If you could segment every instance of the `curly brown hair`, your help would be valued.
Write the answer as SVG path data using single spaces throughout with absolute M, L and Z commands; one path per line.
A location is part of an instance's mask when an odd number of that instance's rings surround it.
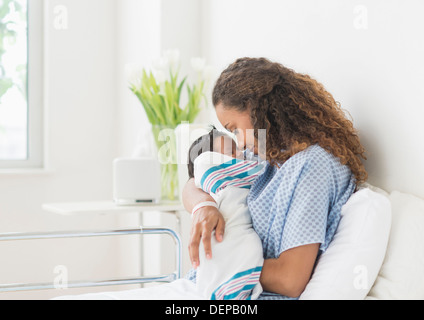
M 340 159 L 341 163 L 348 166 L 354 175 L 358 184 L 365 182 L 368 176 L 361 159 L 366 160 L 365 151 L 351 120 L 347 119 L 344 111 L 322 84 L 313 79 L 309 75 L 301 74 L 265 58 L 242 58 L 233 63 L 222 73 L 215 86 L 213 93 L 213 105 L 221 104 L 227 108 L 235 108 L 241 112 L 250 111 L 252 124 L 255 130 L 255 136 L 258 140 L 258 129 L 266 129 L 266 156 L 271 165 L 278 167 L 294 155 L 316 144 Z

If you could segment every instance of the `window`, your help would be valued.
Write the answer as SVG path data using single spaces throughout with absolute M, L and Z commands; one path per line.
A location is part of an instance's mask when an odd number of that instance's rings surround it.
M 43 164 L 43 144 L 42 73 L 43 67 L 42 50 L 43 46 L 42 9 L 42 0 L 0 0 L 0 169 L 9 168 L 41 168 Z

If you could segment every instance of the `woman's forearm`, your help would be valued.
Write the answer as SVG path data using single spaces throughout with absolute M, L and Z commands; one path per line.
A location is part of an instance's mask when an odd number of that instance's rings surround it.
M 265 291 L 277 293 L 286 296 L 297 298 L 302 294 L 310 279 L 319 249 L 320 244 L 311 244 L 292 249 L 285 252 L 277 259 L 273 259 L 265 260 L 260 280 L 261 284 Z
M 294 285 L 294 279 L 286 275 L 283 270 L 285 269 L 278 259 L 267 259 L 264 263 L 260 281 L 262 286 L 265 291 L 276 293 L 286 296 L 295 298 L 300 295 L 297 289 Z
M 188 212 L 192 212 L 195 206 L 201 202 L 210 201 L 214 201 L 213 197 L 206 193 L 202 190 L 196 187 L 194 179 L 190 179 L 186 184 L 183 190 L 182 197 L 183 204 L 185 208 Z

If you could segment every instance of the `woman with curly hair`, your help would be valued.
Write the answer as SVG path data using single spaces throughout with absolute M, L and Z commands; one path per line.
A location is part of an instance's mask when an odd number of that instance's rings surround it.
M 260 299 L 277 299 L 298 298 L 307 286 L 318 258 L 327 249 L 333 238 L 341 218 L 341 209 L 359 185 L 367 180 L 367 174 L 362 163 L 365 151 L 351 121 L 347 119 L 340 106 L 321 84 L 307 75 L 301 74 L 264 58 L 242 58 L 230 65 L 220 76 L 213 91 L 213 101 L 218 119 L 227 130 L 235 134 L 240 149 L 252 151 L 267 162 L 266 170 L 255 182 L 248 196 L 248 204 L 254 228 L 262 241 L 265 261 L 260 281 L 264 291 Z M 212 205 L 214 200 L 194 185 L 191 179 L 186 185 L 183 194 L 183 202 L 189 212 L 196 208 L 193 218 L 189 250 L 193 268 L 188 277 L 194 281 L 199 261 L 199 245 L 202 240 L 207 258 L 212 259 L 211 240 L 212 235 L 220 242 L 225 238 L 225 222 L 219 211 Z M 266 145 L 261 147 L 258 130 L 266 130 Z

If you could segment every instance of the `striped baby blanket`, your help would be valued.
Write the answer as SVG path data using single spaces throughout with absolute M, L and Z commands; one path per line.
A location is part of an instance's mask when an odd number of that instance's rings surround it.
M 206 260 L 202 242 L 199 250 L 200 266 L 197 270 L 196 279 L 197 290 L 207 299 L 216 300 L 246 300 L 255 299 L 263 292 L 259 281 L 264 260 L 261 240 L 252 227 L 252 222 L 246 199 L 253 181 L 263 172 L 264 167 L 255 161 L 248 161 L 231 158 L 218 153 L 208 152 L 202 154 L 195 160 L 194 167 L 195 182 L 197 186 L 214 197 L 226 222 L 224 238 L 223 242 L 219 243 L 212 236 L 212 260 Z
M 258 161 L 236 159 L 216 152 L 205 152 L 196 159 L 194 163 L 194 168 L 196 185 L 204 191 L 210 194 L 215 194 L 229 186 L 247 189 L 249 189 L 254 181 L 264 170 L 264 165 L 258 163 Z

